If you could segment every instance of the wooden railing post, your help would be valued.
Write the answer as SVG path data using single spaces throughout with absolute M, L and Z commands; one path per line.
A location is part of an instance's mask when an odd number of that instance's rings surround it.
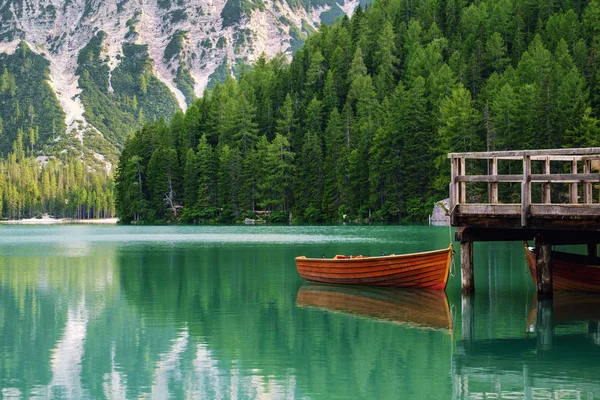
M 457 193 L 457 179 L 456 179 L 458 172 L 456 162 L 456 158 L 452 157 L 451 160 L 451 178 L 449 194 L 450 198 L 450 210 L 454 209 L 458 202 Z
M 551 186 L 550 182 L 546 182 L 542 184 L 542 203 L 546 204 L 550 204 L 551 202 Z M 544 173 L 548 175 L 551 173 L 550 163 L 550 159 L 546 158 L 544 162 Z
M 466 182 L 460 182 L 459 199 L 459 203 L 461 204 L 465 204 L 466 202 Z M 466 174 L 466 161 L 465 157 L 461 157 L 459 160 L 459 167 L 460 165 L 459 174 L 461 176 L 465 176 Z
M 498 182 L 491 182 L 488 184 L 489 202 L 491 204 L 498 204 Z M 497 158 L 493 158 L 488 160 L 489 164 L 489 174 L 495 177 L 498 173 L 497 162 Z
M 524 154 L 523 159 L 523 177 L 521 195 L 521 225 L 524 227 L 528 225 L 528 219 L 530 210 L 531 200 L 531 158 L 529 154 Z
M 583 191 L 583 200 L 585 204 L 591 204 L 592 202 L 592 185 L 591 181 L 586 181 L 584 182 Z M 587 174 L 591 173 L 591 160 L 587 159 L 583 159 L 583 174 Z
M 569 184 L 569 200 L 570 204 L 577 204 L 578 202 L 578 192 L 577 183 L 573 183 Z M 573 174 L 577 174 L 577 160 L 572 160 L 571 163 L 571 173 Z

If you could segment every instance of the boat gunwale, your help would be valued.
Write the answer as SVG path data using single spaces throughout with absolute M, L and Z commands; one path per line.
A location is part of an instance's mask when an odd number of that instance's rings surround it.
M 552 261 L 555 262 L 560 262 L 577 266 L 596 269 L 600 269 L 600 257 L 593 257 L 582 254 L 559 251 L 552 250 L 552 255 L 556 255 L 558 257 Z M 525 241 L 525 248 L 526 252 L 533 256 L 536 261 L 537 259 L 537 255 L 534 247 L 529 247 Z M 584 261 L 594 261 L 599 264 L 591 264 Z
M 381 256 L 355 256 L 355 258 L 311 258 L 304 256 L 299 256 L 295 258 L 296 261 L 301 260 L 317 262 L 322 262 L 324 261 L 338 263 L 346 263 L 370 261 L 377 261 L 392 260 L 408 258 L 412 258 L 418 256 L 434 255 L 443 254 L 448 252 L 451 253 L 454 246 L 451 243 L 447 248 L 443 249 L 415 253 L 403 254 L 396 255 L 396 254 Z

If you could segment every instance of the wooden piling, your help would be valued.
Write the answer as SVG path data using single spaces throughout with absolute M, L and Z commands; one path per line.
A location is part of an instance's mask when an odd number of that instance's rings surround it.
M 461 243 L 461 270 L 462 292 L 464 294 L 469 294 L 474 293 L 474 277 L 473 254 L 473 241 L 466 241 Z
M 537 261 L 536 269 L 537 279 L 537 293 L 539 298 L 544 297 L 551 298 L 553 294 L 552 265 L 551 264 L 552 259 L 551 254 L 551 246 L 544 241 L 539 239 L 536 241 Z

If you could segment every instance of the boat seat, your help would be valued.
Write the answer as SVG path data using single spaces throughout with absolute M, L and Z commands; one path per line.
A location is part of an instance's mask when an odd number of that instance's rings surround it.
M 363 258 L 363 256 L 361 255 L 355 256 L 349 255 L 351 256 L 345 255 L 337 255 L 333 258 L 336 259 L 348 259 Z

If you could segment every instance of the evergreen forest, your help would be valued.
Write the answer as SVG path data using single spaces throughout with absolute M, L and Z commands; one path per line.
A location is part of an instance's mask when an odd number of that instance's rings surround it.
M 152 73 L 147 46 L 124 43 L 120 65 L 112 71 L 112 88 L 109 82 L 109 68 L 105 60 L 100 57 L 106 34 L 100 30 L 79 53 L 78 66 L 79 86 L 87 120 L 97 129 L 88 129 L 80 124 L 71 132 L 67 132 L 64 112 L 50 84 L 49 61 L 35 52 L 23 41 L 18 45 L 14 54 L 0 54 L 0 219 L 18 219 L 34 217 L 47 213 L 56 217 L 87 219 L 115 216 L 113 175 L 107 172 L 107 165 L 116 164 L 120 150 L 126 138 L 145 123 L 144 113 L 152 120 L 161 115 L 172 115 L 177 108 L 174 96 Z
M 331 27 L 323 25 L 287 63 L 283 58 L 260 59 L 255 65 L 197 99 L 185 114 L 176 113 L 168 123 L 163 120 L 145 126 L 127 143 L 121 156 L 116 181 L 118 214 L 123 222 L 142 221 L 229 222 L 255 216 L 257 211 L 267 211 L 272 221 L 292 219 L 311 223 L 369 218 L 374 221 L 424 220 L 435 201 L 447 197 L 450 169 L 447 152 L 595 146 L 600 139 L 597 116 L 600 109 L 599 45 L 600 41 L 600 3 L 596 0 L 580 2 L 574 1 L 488 0 L 469 2 L 462 0 L 429 0 L 417 3 L 404 0 L 377 0 L 364 11 L 359 7 L 351 18 L 343 18 Z
M 23 137 L 19 134 L 13 145 L 13 151 L 9 153 L 7 158 L 0 161 L 0 216 L 10 219 L 17 219 L 39 217 L 43 214 L 49 214 L 57 218 L 73 218 L 82 219 L 115 217 L 114 185 L 112 175 L 97 172 L 85 165 L 82 160 L 71 159 L 46 158 L 41 160 L 27 154 L 23 144 Z

